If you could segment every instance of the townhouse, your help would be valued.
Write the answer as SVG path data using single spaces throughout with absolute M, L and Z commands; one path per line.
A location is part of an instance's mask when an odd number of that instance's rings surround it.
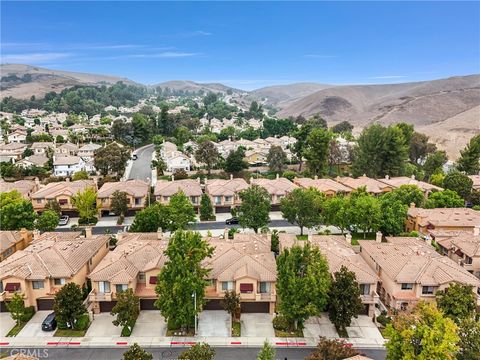
M 78 237 L 74 239 L 69 237 L 47 235 L 35 241 L 25 249 L 16 252 L 0 263 L 0 305 L 3 311 L 6 302 L 10 301 L 15 293 L 24 294 L 25 306 L 32 306 L 37 310 L 49 310 L 53 309 L 54 296 L 64 284 L 72 282 L 87 289 L 87 276 L 108 252 L 109 236 L 104 235 L 88 236 L 84 238 Z
M 197 211 L 201 202 L 202 191 L 200 183 L 200 179 L 196 180 L 190 179 L 175 180 L 172 174 L 172 181 L 162 180 L 158 180 L 155 187 L 154 194 L 156 201 L 162 204 L 168 204 L 172 196 L 181 191 L 189 198 L 193 206 L 194 206 Z
M 25 229 L 21 229 L 20 231 L 0 231 L 0 261 L 2 261 L 17 251 L 22 250 L 32 242 L 33 236 L 32 232 Z
M 30 195 L 38 190 L 39 186 L 38 178 L 34 180 L 20 180 L 13 182 L 6 182 L 0 178 L 0 192 L 9 192 L 14 190 L 18 192 L 26 199 L 30 199 Z
M 164 160 L 166 164 L 166 171 L 174 173 L 181 170 L 188 172 L 191 168 L 191 161 L 189 157 L 179 151 L 172 152 L 166 153 Z
M 365 187 L 367 192 L 368 193 L 376 196 L 393 190 L 394 186 L 385 183 L 376 179 L 370 178 L 364 175 L 357 178 L 345 177 L 336 177 L 335 181 L 339 182 L 348 187 L 355 190 L 361 187 Z
M 26 143 L 27 132 L 23 130 L 17 129 L 8 134 L 7 139 L 9 143 Z
M 209 284 L 205 290 L 205 297 L 207 301 L 204 310 L 223 310 L 221 303 L 226 291 L 235 291 L 240 297 L 241 313 L 274 313 L 276 301 L 276 264 L 274 255 L 270 248 L 270 234 L 235 234 L 233 240 L 229 240 L 213 238 L 207 240 L 215 249 L 211 258 L 205 259 L 203 266 L 211 269 L 209 276 Z
M 403 185 L 414 185 L 420 188 L 426 198 L 433 191 L 442 191 L 443 188 L 433 185 L 423 181 L 416 180 L 414 174 L 410 177 L 403 176 L 401 177 L 394 177 L 390 178 L 388 175 L 382 179 L 377 179 L 380 181 L 392 187 L 393 188 L 397 188 Z
M 52 151 L 55 147 L 55 144 L 52 142 L 36 142 L 32 143 L 30 148 L 34 153 L 34 155 L 46 155 L 48 149 L 52 149 Z
M 274 179 L 267 179 L 263 178 L 259 179 L 251 179 L 250 182 L 251 185 L 258 185 L 266 189 L 270 196 L 271 202 L 272 211 L 279 211 L 280 207 L 281 199 L 298 187 L 298 186 L 286 178 L 280 178 L 277 173 L 277 177 Z
M 254 149 L 245 151 L 245 155 L 244 160 L 250 165 L 263 165 L 267 164 L 268 150 L 268 148 L 256 148 Z
M 96 183 L 92 180 L 83 180 L 71 181 L 68 179 L 65 181 L 50 183 L 45 186 L 31 195 L 32 204 L 35 211 L 42 212 L 49 201 L 57 201 L 61 208 L 63 214 L 76 214 L 77 211 L 72 201 L 72 197 L 76 195 L 79 192 L 83 192 L 88 188 L 92 188 L 96 190 Z
M 407 211 L 406 232 L 417 231 L 424 235 L 428 235 L 430 231 L 463 231 L 473 233 L 475 227 L 480 225 L 480 212 L 467 208 L 440 208 L 430 209 L 416 208 L 413 203 Z
M 102 146 L 97 144 L 91 143 L 84 145 L 78 149 L 77 155 L 81 157 L 86 161 L 89 160 L 93 160 L 95 151 L 101 148 Z
M 29 168 L 33 166 L 42 167 L 48 164 L 49 159 L 47 156 L 43 155 L 33 155 L 28 157 L 27 157 L 17 162 L 17 165 L 22 167 L 25 168 Z
M 67 142 L 55 148 L 55 154 L 66 155 L 70 155 L 74 156 L 77 154 L 78 150 L 78 146 L 74 144 Z
M 228 213 L 234 207 L 240 204 L 241 200 L 239 194 L 242 190 L 247 189 L 249 185 L 247 183 L 243 178 L 234 178 L 232 176 L 227 180 L 221 179 L 205 180 L 205 192 L 210 197 L 216 213 Z
M 107 182 L 102 185 L 97 194 L 97 207 L 100 216 L 109 213 L 111 209 L 112 196 L 116 191 L 123 192 L 127 195 L 127 206 L 130 213 L 143 209 L 148 206 L 148 202 L 150 190 L 150 184 L 141 180 L 134 179 L 120 182 Z
M 381 236 L 377 236 L 376 241 L 360 240 L 360 253 L 369 266 L 374 270 L 379 278 L 376 290 L 383 304 L 390 308 L 401 310 L 405 310 L 410 308 L 420 301 L 433 301 L 437 291 L 447 289 L 451 283 L 458 283 L 472 285 L 476 295 L 480 286 L 480 280 L 466 270 L 456 262 L 436 252 L 434 248 L 422 240 L 414 238 L 405 238 L 399 237 L 387 238 L 387 242 L 381 242 Z
M 117 294 L 130 288 L 140 299 L 140 309 L 145 310 L 155 310 L 154 303 L 157 298 L 155 291 L 158 275 L 166 260 L 164 252 L 168 245 L 168 241 L 164 240 L 161 233 L 117 233 L 117 247 L 107 255 L 89 275 L 92 285 L 92 290 L 88 297 L 95 313 L 108 312 L 115 306 Z
M 331 179 L 323 178 L 319 179 L 316 175 L 314 179 L 308 178 L 294 178 L 293 182 L 297 185 L 303 188 L 314 188 L 323 193 L 329 197 L 334 196 L 340 194 L 346 194 L 350 193 L 353 189 L 341 183 L 335 181 Z
M 12 142 L 14 143 L 9 143 L 2 145 L 0 145 L 0 158 L 2 162 L 11 162 L 15 163 L 17 160 L 21 160 L 23 152 L 27 149 L 27 145 L 22 143 Z
M 87 165 L 85 161 L 81 157 L 77 156 L 65 155 L 58 156 L 54 156 L 53 161 L 53 172 L 54 176 L 70 176 L 77 172 L 82 171 L 86 171 Z

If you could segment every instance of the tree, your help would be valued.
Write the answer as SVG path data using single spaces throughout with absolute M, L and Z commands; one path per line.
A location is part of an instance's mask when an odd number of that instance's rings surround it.
M 87 172 L 83 170 L 82 170 L 74 173 L 72 177 L 72 181 L 83 180 L 88 180 L 89 178 L 89 176 Z
M 215 145 L 212 141 L 204 141 L 199 143 L 197 151 L 195 153 L 195 158 L 197 162 L 205 164 L 207 169 L 208 175 L 210 175 L 212 169 L 219 160 L 220 156 L 218 151 Z
M 111 200 L 111 208 L 112 212 L 119 216 L 121 215 L 125 216 L 127 214 L 128 210 L 128 200 L 127 193 L 125 192 L 116 190 L 112 195 Z
M 160 228 L 166 230 L 170 225 L 170 207 L 166 205 L 155 203 L 136 213 L 134 220 L 130 228 L 130 232 L 156 232 Z
M 145 115 L 138 112 L 133 114 L 132 119 L 133 130 L 134 138 L 138 140 L 139 144 L 143 144 L 149 140 L 152 133 L 152 125 L 150 119 Z
M 346 121 L 342 121 L 331 128 L 332 132 L 337 133 L 351 133 L 354 127 L 350 122 Z
M 235 317 L 238 313 L 240 309 L 240 295 L 238 294 L 233 290 L 231 291 L 226 291 L 223 299 L 221 302 L 221 304 L 224 310 L 228 312 L 232 317 Z
M 404 204 L 394 196 L 385 196 L 389 194 L 388 193 L 380 197 L 380 208 L 381 216 L 379 228 L 382 233 L 386 235 L 398 236 L 399 234 L 403 232 L 404 228 L 405 221 L 407 217 L 408 206 Z
M 21 194 L 18 191 L 14 190 L 13 191 L 0 193 L 0 230 L 19 230 L 23 228 L 30 230 L 34 228 L 34 224 L 36 217 L 32 204 L 29 200 L 23 198 Z
M 7 302 L 6 303 L 7 308 L 10 313 L 11 317 L 16 323 L 17 325 L 21 323 L 26 311 L 25 305 L 24 302 L 24 295 L 19 293 L 14 293 L 13 297 L 12 297 L 11 301 Z
M 480 173 L 480 133 L 471 138 L 469 144 L 461 151 L 461 155 L 458 161 L 458 165 L 457 166 L 458 170 L 470 175 L 474 175 Z
M 278 173 L 282 173 L 285 168 L 285 165 L 287 160 L 287 156 L 285 152 L 283 150 L 281 146 L 274 145 L 269 148 L 269 150 L 267 156 L 267 163 L 268 161 L 270 171 Z
M 209 272 L 209 269 L 203 267 L 202 263 L 207 257 L 211 257 L 213 249 L 202 237 L 198 232 L 187 231 L 186 232 L 179 230 L 170 238 L 165 254 L 168 259 L 160 272 L 155 290 L 158 296 L 155 305 L 164 317 L 175 324 L 189 328 L 195 317 L 202 309 L 205 303 L 204 296 L 205 288 L 208 284 L 207 280 Z M 193 302 L 192 294 L 196 294 L 196 309 Z
M 430 209 L 435 208 L 457 208 L 464 207 L 464 201 L 455 191 L 449 190 L 442 190 L 444 191 L 439 191 L 431 193 L 425 204 L 425 207 Z
M 248 168 L 248 163 L 244 160 L 245 154 L 245 150 L 241 147 L 238 148 L 238 149 L 234 151 L 230 151 L 226 159 L 225 160 L 224 165 L 223 167 L 226 172 L 233 173 L 237 173 L 243 170 Z
M 411 163 L 416 164 L 424 161 L 428 154 L 436 150 L 436 146 L 433 144 L 428 142 L 429 138 L 425 135 L 421 133 L 414 132 L 411 137 L 409 141 L 409 156 Z
M 308 356 L 305 360 L 341 360 L 350 358 L 360 354 L 352 347 L 347 345 L 346 340 L 334 339 L 328 339 L 324 337 L 320 337 L 318 344 L 316 348 L 313 353 Z
M 424 195 L 422 190 L 418 186 L 414 185 L 402 185 L 390 192 L 383 194 L 381 198 L 390 198 L 391 200 L 395 200 L 399 201 L 404 205 L 409 206 L 413 203 L 417 207 L 421 207 L 424 201 Z
M 140 299 L 136 296 L 131 288 L 126 289 L 128 290 L 117 292 L 117 301 L 115 305 L 112 309 L 110 315 L 115 316 L 116 314 L 116 319 L 112 321 L 113 325 L 122 327 L 128 326 L 128 329 L 131 331 L 134 323 L 138 317 L 140 312 Z
M 465 319 L 460 322 L 459 327 L 458 333 L 460 337 L 458 345 L 459 349 L 456 359 L 459 360 L 480 360 L 480 321 L 475 319 L 474 317 L 470 317 Z
M 303 231 L 305 227 L 310 228 L 317 226 L 321 223 L 321 210 L 324 199 L 324 195 L 314 188 L 305 189 L 301 188 L 297 188 L 283 198 L 281 200 L 280 210 L 281 210 L 283 218 L 292 224 L 295 224 L 299 226 L 301 231 L 301 235 L 303 235 Z
M 203 221 L 210 221 L 215 220 L 215 216 L 212 204 L 210 198 L 207 194 L 203 193 L 201 198 L 200 205 L 200 220 Z
M 179 191 L 171 197 L 168 205 L 170 218 L 170 223 L 167 228 L 171 231 L 175 231 L 179 229 L 186 229 L 187 225 L 196 221 L 196 215 L 195 210 L 191 202 L 187 196 L 181 191 Z
M 332 322 L 342 333 L 346 332 L 346 327 L 350 326 L 352 317 L 357 318 L 358 314 L 363 310 L 364 306 L 360 297 L 360 289 L 354 272 L 349 271 L 343 264 L 339 272 L 335 272 L 329 296 L 329 318 Z
M 40 232 L 53 231 L 58 226 L 59 220 L 59 216 L 55 211 L 51 210 L 47 210 L 43 212 L 42 212 L 40 216 L 36 219 L 35 226 L 35 228 L 39 230 Z
M 381 223 L 381 208 L 380 201 L 376 198 L 366 193 L 357 191 L 358 192 L 352 192 L 351 197 L 351 220 L 353 225 L 358 229 L 362 230 L 365 238 L 368 231 L 377 231 Z
M 296 330 L 309 316 L 318 316 L 325 308 L 327 304 L 329 291 L 331 282 L 331 278 L 326 260 L 317 247 L 312 247 L 307 243 L 302 247 L 298 246 L 294 246 L 290 249 L 286 249 L 281 253 L 277 259 L 277 282 L 276 286 L 279 299 L 277 306 L 279 311 Z
M 60 216 L 61 216 L 62 212 L 61 211 L 61 207 L 59 203 L 55 200 L 48 200 L 45 206 L 45 210 L 51 210 L 55 212 Z
M 136 343 L 134 343 L 134 344 L 130 346 L 128 350 L 123 354 L 122 360 L 153 360 L 153 356 L 152 354 L 147 352 Z
M 473 290 L 473 286 L 460 284 L 456 283 L 452 283 L 449 287 L 436 293 L 436 299 L 438 307 L 443 313 L 457 323 L 457 325 L 463 320 L 475 316 L 477 299 Z
M 215 350 L 210 347 L 207 343 L 197 343 L 190 348 L 191 349 L 186 350 L 179 355 L 178 360 L 213 360 L 215 354 Z
M 84 314 L 87 310 L 83 303 L 83 293 L 81 287 L 75 283 L 71 282 L 64 285 L 55 295 L 53 309 L 56 315 L 56 318 L 59 323 L 65 324 L 72 329 L 78 317 Z
M 473 180 L 466 175 L 457 171 L 450 171 L 445 177 L 443 181 L 443 187 L 446 189 L 453 190 L 464 199 L 466 200 L 469 198 L 472 188 L 473 184 Z
M 307 161 L 307 165 L 310 171 L 314 175 L 324 175 L 327 171 L 327 164 L 329 144 L 331 139 L 331 134 L 326 130 L 319 128 L 312 131 L 307 137 L 304 150 L 303 155 Z
M 134 136 L 134 131 L 133 126 L 131 122 L 126 122 L 120 119 L 117 119 L 112 123 L 111 132 L 115 140 L 125 144 L 132 145 L 136 145 L 137 141 Z
M 104 176 L 109 175 L 123 175 L 127 162 L 130 158 L 130 149 L 126 147 L 120 147 L 117 143 L 113 142 L 104 147 L 97 149 L 94 153 L 94 165 L 97 170 Z
M 266 340 L 265 339 L 263 346 L 258 354 L 257 359 L 258 360 L 275 360 L 276 356 L 276 352 L 274 347 Z
M 435 174 L 442 173 L 443 166 L 448 160 L 448 158 L 445 151 L 436 151 L 428 155 L 423 166 L 426 178 L 429 179 Z
M 175 142 L 177 146 L 184 146 L 182 145 L 189 141 L 192 136 L 192 135 L 189 129 L 185 126 L 180 126 L 175 129 Z
M 96 201 L 97 195 L 96 190 L 92 187 L 88 187 L 82 192 L 78 192 L 76 195 L 72 196 L 72 200 L 73 204 L 76 208 L 78 210 L 80 219 L 86 223 L 90 223 L 95 220 L 95 217 L 97 213 Z
M 269 223 L 270 201 L 270 197 L 266 189 L 257 185 L 253 185 L 248 188 L 241 191 L 239 194 L 241 200 L 241 204 L 237 209 L 237 215 L 239 220 L 239 224 L 243 227 L 252 228 L 257 233 L 259 228 L 265 226 Z
M 402 313 L 396 316 L 391 323 L 387 325 L 386 334 L 389 340 L 386 344 L 387 352 L 387 360 L 408 359 L 442 360 L 455 359 L 455 355 L 458 349 L 457 344 L 459 340 L 457 333 L 457 327 L 451 319 L 443 316 L 442 312 L 437 309 L 435 303 L 429 303 L 421 302 L 413 309 L 412 313 Z

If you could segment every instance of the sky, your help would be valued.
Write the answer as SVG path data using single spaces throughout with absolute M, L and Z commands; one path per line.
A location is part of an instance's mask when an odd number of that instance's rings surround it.
M 393 83 L 435 79 L 458 75 L 480 73 L 480 2 L 175 2 L 11 2 L 1 1 L 1 63 L 20 63 L 56 69 L 122 76 L 148 85 L 170 80 L 191 80 L 201 82 L 217 82 L 247 90 L 270 85 L 300 82 L 313 82 L 335 84 L 358 84 Z

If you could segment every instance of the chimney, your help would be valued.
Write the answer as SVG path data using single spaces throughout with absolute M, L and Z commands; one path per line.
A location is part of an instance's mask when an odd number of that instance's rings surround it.
M 70 182 L 70 178 L 68 177 L 66 177 L 65 181 L 68 182 Z
M 92 228 L 91 226 L 87 226 L 86 228 L 85 226 L 85 237 L 88 238 L 92 237 Z
M 477 226 L 474 226 L 473 232 L 474 236 L 479 236 L 480 234 L 480 225 L 475 225 Z
M 374 240 L 378 243 L 381 243 L 382 241 L 383 234 L 379 231 L 377 231 L 376 234 L 376 240 Z
M 40 231 L 38 230 L 33 230 L 33 239 L 34 241 L 39 239 L 40 235 Z
M 161 227 L 160 226 L 157 230 L 157 240 L 162 240 L 163 238 L 163 232 Z
M 389 180 L 390 176 L 389 178 L 389 175 L 385 175 L 385 179 L 388 180 Z
M 233 174 L 230 174 L 230 180 L 233 180 Z
M 225 240 L 229 240 L 229 235 L 228 237 L 229 231 L 228 227 L 227 229 L 226 227 L 224 230 L 224 238 Z
M 201 184 L 201 178 L 199 177 L 197 177 L 197 180 L 198 184 Z
M 345 236 L 347 243 L 351 244 L 349 245 L 353 245 L 352 242 L 352 235 L 349 233 L 345 235 Z
M 314 178 L 314 180 L 318 180 L 318 175 L 315 175 Z
M 40 184 L 39 178 L 37 177 L 35 177 L 34 182 L 35 180 L 35 185 L 38 187 Z
M 413 180 L 415 180 L 415 176 L 413 173 L 411 176 L 412 181 Z
M 123 231 L 119 231 L 116 235 L 116 239 L 118 243 L 119 242 L 123 239 Z
M 417 205 L 413 202 L 411 203 L 410 204 L 410 208 L 415 208 L 416 206 Z
M 174 174 L 173 175 L 172 173 L 171 178 L 172 183 L 175 179 L 174 178 Z
M 279 173 L 276 174 L 276 179 L 279 179 Z

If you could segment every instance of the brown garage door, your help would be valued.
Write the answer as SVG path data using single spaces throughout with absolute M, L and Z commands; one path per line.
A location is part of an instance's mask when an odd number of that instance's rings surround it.
M 218 206 L 220 207 L 216 207 L 215 210 L 216 213 L 230 213 L 231 211 L 231 207 L 227 206 L 227 207 Z
M 204 310 L 224 310 L 221 304 L 221 300 L 207 300 L 207 302 L 205 306 L 204 305 Z
M 7 305 L 6 307 L 7 302 L 2 302 L 4 301 L 0 302 L 0 312 L 8 312 Z
M 45 310 L 53 310 L 54 303 L 54 299 L 37 299 L 37 309 L 38 311 Z
M 244 313 L 269 313 L 269 302 L 241 302 L 241 312 Z
M 158 310 L 155 306 L 154 304 L 156 300 L 157 299 L 140 299 L 140 309 L 143 310 Z
M 116 303 L 116 301 L 104 301 L 99 303 L 100 307 L 100 312 L 109 312 L 112 310 Z

